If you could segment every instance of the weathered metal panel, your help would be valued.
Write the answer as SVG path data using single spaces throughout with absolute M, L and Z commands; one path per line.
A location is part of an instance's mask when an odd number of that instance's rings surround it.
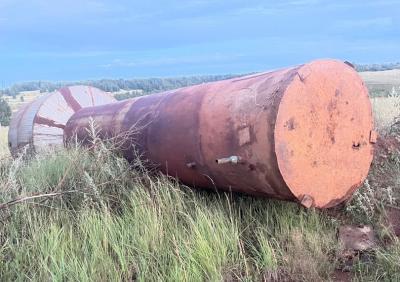
M 70 88 L 62 88 L 65 90 L 60 90 L 55 92 L 50 95 L 37 111 L 33 125 L 33 141 L 36 151 L 50 147 L 59 146 L 63 146 L 63 129 L 68 120 L 75 112 L 66 102 L 60 91 L 65 91 Z
M 372 158 L 372 145 L 369 141 L 370 133 L 373 128 L 372 111 L 366 87 L 354 69 L 342 62 L 331 60 L 323 60 L 277 71 L 189 87 L 112 104 L 81 109 L 70 118 L 64 131 L 65 140 L 70 140 L 76 133 L 78 140 L 85 142 L 89 137 L 86 129 L 89 125 L 89 119 L 93 118 L 101 130 L 101 136 L 105 138 L 125 133 L 125 142 L 121 150 L 128 161 L 135 157 L 133 145 L 143 157 L 149 160 L 165 173 L 178 178 L 186 184 L 198 187 L 239 192 L 301 202 L 304 206 L 326 208 L 334 206 L 346 200 L 366 177 Z M 133 129 L 136 134 L 126 134 Z
M 41 104 L 45 101 L 49 94 L 45 94 L 22 108 L 16 113 L 13 116 L 10 123 L 9 134 L 9 146 L 13 155 L 15 153 L 21 148 L 32 143 L 32 135 L 33 129 L 32 127 L 36 113 Z
M 63 130 L 68 120 L 75 112 L 84 107 L 106 104 L 116 101 L 111 95 L 100 90 L 89 86 L 73 86 L 66 87 L 54 92 L 45 94 L 22 108 L 14 115 L 11 121 L 9 133 L 9 141 L 10 149 L 13 155 L 17 154 L 18 150 L 25 145 L 30 145 L 30 149 L 37 151 L 45 150 L 52 147 L 63 145 Z
M 18 144 L 17 140 L 18 136 L 18 123 L 20 120 L 22 116 L 27 109 L 28 105 L 24 105 L 19 111 L 13 113 L 11 118 L 10 123 L 8 134 L 8 142 L 11 150 L 14 145 L 16 148 L 16 144 Z

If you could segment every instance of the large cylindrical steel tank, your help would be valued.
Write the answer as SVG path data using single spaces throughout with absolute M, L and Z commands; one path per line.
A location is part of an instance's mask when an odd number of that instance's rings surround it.
M 59 146 L 63 146 L 63 135 L 65 125 L 70 117 L 77 111 L 85 107 L 106 104 L 116 101 L 111 95 L 91 86 L 81 86 L 71 86 L 62 88 L 54 92 L 44 94 L 37 99 L 27 104 L 14 113 L 10 123 L 8 140 L 10 150 L 13 156 L 17 155 L 20 149 L 29 146 L 29 149 L 36 152 Z
M 164 173 L 178 177 L 180 181 L 192 186 L 238 192 L 300 202 L 306 207 L 330 208 L 348 199 L 366 177 L 372 160 L 374 139 L 372 111 L 367 89 L 358 74 L 350 65 L 334 60 L 318 60 L 307 64 L 275 71 L 194 86 L 124 101 L 112 104 L 86 108 L 78 111 L 68 120 L 64 133 L 66 141 L 76 135 L 83 142 L 89 138 L 87 128 L 93 118 L 103 138 L 111 137 L 134 129 L 135 133 L 127 136 L 126 146 L 121 149 L 125 157 L 130 160 L 135 157 L 134 150 L 130 145 L 134 144 L 141 155 L 155 164 Z

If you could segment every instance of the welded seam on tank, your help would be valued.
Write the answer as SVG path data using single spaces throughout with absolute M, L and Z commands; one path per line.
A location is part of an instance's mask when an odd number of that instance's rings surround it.
M 121 105 L 120 110 L 113 113 L 111 119 L 111 126 L 115 127 L 114 128 L 114 135 L 117 136 L 121 134 L 122 134 L 122 122 L 125 118 L 129 110 L 132 106 L 137 100 L 138 99 L 128 99 L 130 100 L 122 101 L 120 104 Z M 121 122 L 118 122 L 118 118 L 122 115 Z M 118 105 L 118 104 L 115 104 L 116 108 Z
M 127 115 L 135 104 L 136 104 L 137 100 L 133 101 L 135 102 L 129 103 L 128 104 L 128 109 L 124 115 L 120 133 L 126 136 L 126 137 L 130 136 L 132 132 L 133 132 L 137 133 L 146 130 L 144 129 L 148 129 L 155 119 L 154 113 L 158 111 L 159 103 L 156 105 L 154 110 L 150 110 L 147 112 L 142 116 L 133 124 L 128 128 L 124 128 L 123 124 L 128 124 L 129 123 L 124 121 L 128 118 Z M 144 149 L 147 153 L 148 151 L 148 132 L 146 132 L 144 140 Z M 151 117 L 149 121 L 143 124 L 142 123 L 147 117 Z
M 293 68 L 282 74 L 283 77 L 287 77 L 284 82 L 280 81 L 277 86 L 273 89 L 273 93 L 267 96 L 267 101 L 263 103 L 261 101 L 257 103 L 257 97 L 258 91 L 254 91 L 254 102 L 259 110 L 256 116 L 256 120 L 259 120 L 260 115 L 263 113 L 266 107 L 277 107 L 274 123 L 273 135 L 271 147 L 273 148 L 272 157 L 276 164 L 278 169 L 279 176 L 281 179 L 277 182 L 272 178 L 268 175 L 268 187 L 270 191 L 261 190 L 260 193 L 272 195 L 274 197 L 278 196 L 283 199 L 296 199 L 293 194 L 290 190 L 280 173 L 279 167 L 277 161 L 275 147 L 275 125 L 278 111 L 281 100 L 288 86 L 293 80 L 297 73 L 298 69 L 302 67 L 302 65 Z M 285 183 L 286 187 L 285 186 L 286 193 L 282 193 L 282 188 L 277 185 L 278 182 L 284 183 Z M 272 77 L 266 77 L 261 84 L 266 82 Z M 269 75 L 269 72 L 266 72 L 265 75 Z M 272 189 L 273 193 L 269 193 Z M 280 70 L 285 72 L 285 69 Z
M 198 146 L 198 151 L 199 149 L 198 156 L 200 157 L 201 165 L 202 170 L 206 170 L 204 171 L 199 171 L 200 174 L 208 179 L 212 185 L 212 186 L 216 191 L 217 189 L 217 185 L 214 179 L 216 179 L 215 175 L 213 174 L 211 169 L 209 167 L 204 160 L 205 160 L 205 158 L 203 154 L 202 139 L 202 135 L 200 129 L 202 128 L 201 125 L 202 121 L 201 116 L 205 99 L 205 98 L 209 92 L 210 91 L 204 91 L 204 93 L 202 93 L 202 96 L 199 109 L 197 112 L 197 116 L 198 124 L 197 128 L 198 134 L 198 141 L 199 139 Z
M 275 140 L 276 140 L 275 134 L 277 129 L 276 126 L 276 122 L 278 117 L 281 104 L 283 97 L 284 97 L 288 87 L 294 80 L 299 74 L 299 70 L 305 65 L 300 65 L 289 72 L 292 72 L 283 84 L 282 88 L 282 92 L 279 98 L 279 101 L 277 101 L 277 108 L 274 123 L 273 137 L 272 142 L 272 146 L 274 153 L 272 156 L 274 159 L 274 161 L 277 165 L 279 176 L 283 182 L 286 186 L 287 190 L 292 197 L 293 200 L 298 199 L 293 193 L 291 189 L 287 183 L 286 182 L 281 172 L 281 169 L 279 164 L 278 159 Z
M 162 101 L 167 98 L 169 91 L 168 93 L 158 94 L 154 94 L 161 97 L 161 98 L 154 107 L 153 110 L 148 111 L 144 114 L 132 125 L 130 125 L 128 129 L 125 125 L 129 124 L 128 115 L 131 111 L 133 106 L 138 102 L 144 98 L 142 97 L 135 98 L 125 101 L 121 101 L 118 103 L 127 104 L 128 109 L 121 119 L 121 127 L 119 133 L 127 138 L 133 132 L 139 136 L 141 131 L 143 134 L 143 144 L 139 144 L 136 142 L 134 142 L 142 148 L 143 152 L 148 153 L 149 136 L 148 131 L 146 131 L 157 117 L 155 113 L 159 112 L 159 108 Z M 141 124 L 148 116 L 150 120 L 144 124 Z M 125 105 L 121 107 L 124 108 Z

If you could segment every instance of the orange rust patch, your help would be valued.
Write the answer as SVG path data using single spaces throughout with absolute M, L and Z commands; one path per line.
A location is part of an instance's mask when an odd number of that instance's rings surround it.
M 242 146 L 250 142 L 250 131 L 249 127 L 245 127 L 241 129 L 240 128 L 238 132 L 239 138 L 239 145 Z
M 302 202 L 305 194 L 314 200 L 314 206 L 321 208 L 328 208 L 345 200 L 354 189 L 354 185 L 361 183 L 367 175 L 372 159 L 372 146 L 369 139 L 373 128 L 372 112 L 367 90 L 357 73 L 350 67 L 342 63 L 334 61 L 316 61 L 302 67 L 298 72 L 299 76 L 295 77 L 286 90 L 281 101 L 275 126 L 275 148 L 280 171 L 286 183 L 294 195 Z

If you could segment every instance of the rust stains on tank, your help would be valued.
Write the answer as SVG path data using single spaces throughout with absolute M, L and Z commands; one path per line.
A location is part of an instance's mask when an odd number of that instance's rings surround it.
M 308 207 L 329 208 L 346 200 L 356 190 L 354 183 L 362 183 L 368 172 L 372 157 L 372 145 L 369 139 L 373 127 L 372 112 L 367 90 L 357 72 L 345 63 L 333 60 L 319 60 L 304 65 L 233 79 L 193 86 L 108 105 L 85 108 L 78 111 L 68 120 L 63 137 L 67 142 L 76 134 L 80 141 L 89 138 L 86 129 L 89 125 L 89 118 L 93 118 L 101 130 L 103 138 L 135 130 L 135 135 L 126 135 L 121 151 L 128 160 L 135 158 L 133 147 L 160 170 L 191 186 L 208 189 L 218 189 L 299 202 Z M 363 144 L 358 150 L 353 149 L 353 142 Z
M 291 118 L 286 122 L 285 127 L 287 127 L 290 131 L 295 129 L 296 125 L 295 127 L 295 121 L 293 117 Z
M 367 175 L 372 158 L 372 146 L 361 146 L 356 151 L 353 144 L 363 144 L 367 141 L 365 136 L 373 127 L 372 112 L 367 90 L 357 73 L 351 68 L 334 61 L 317 61 L 306 65 L 299 71 L 308 73 L 307 80 L 303 82 L 294 80 L 287 90 L 281 102 L 276 125 L 275 134 L 276 144 L 284 142 L 285 146 L 277 146 L 277 154 L 280 171 L 291 190 L 298 198 L 302 195 L 310 195 L 314 200 L 314 205 L 318 207 L 331 207 L 346 200 L 354 191 L 354 183 L 361 183 Z M 301 125 L 297 130 L 291 132 L 285 129 L 284 124 L 287 115 L 295 116 Z M 302 109 L 314 108 L 315 120 Z M 286 152 L 295 151 L 293 157 Z M 339 91 L 341 95 L 336 95 Z
M 64 129 L 66 125 L 57 123 L 55 121 L 50 119 L 39 116 L 36 116 L 34 121 L 36 124 L 40 124 L 45 125 L 51 127 L 56 127 L 62 129 Z

